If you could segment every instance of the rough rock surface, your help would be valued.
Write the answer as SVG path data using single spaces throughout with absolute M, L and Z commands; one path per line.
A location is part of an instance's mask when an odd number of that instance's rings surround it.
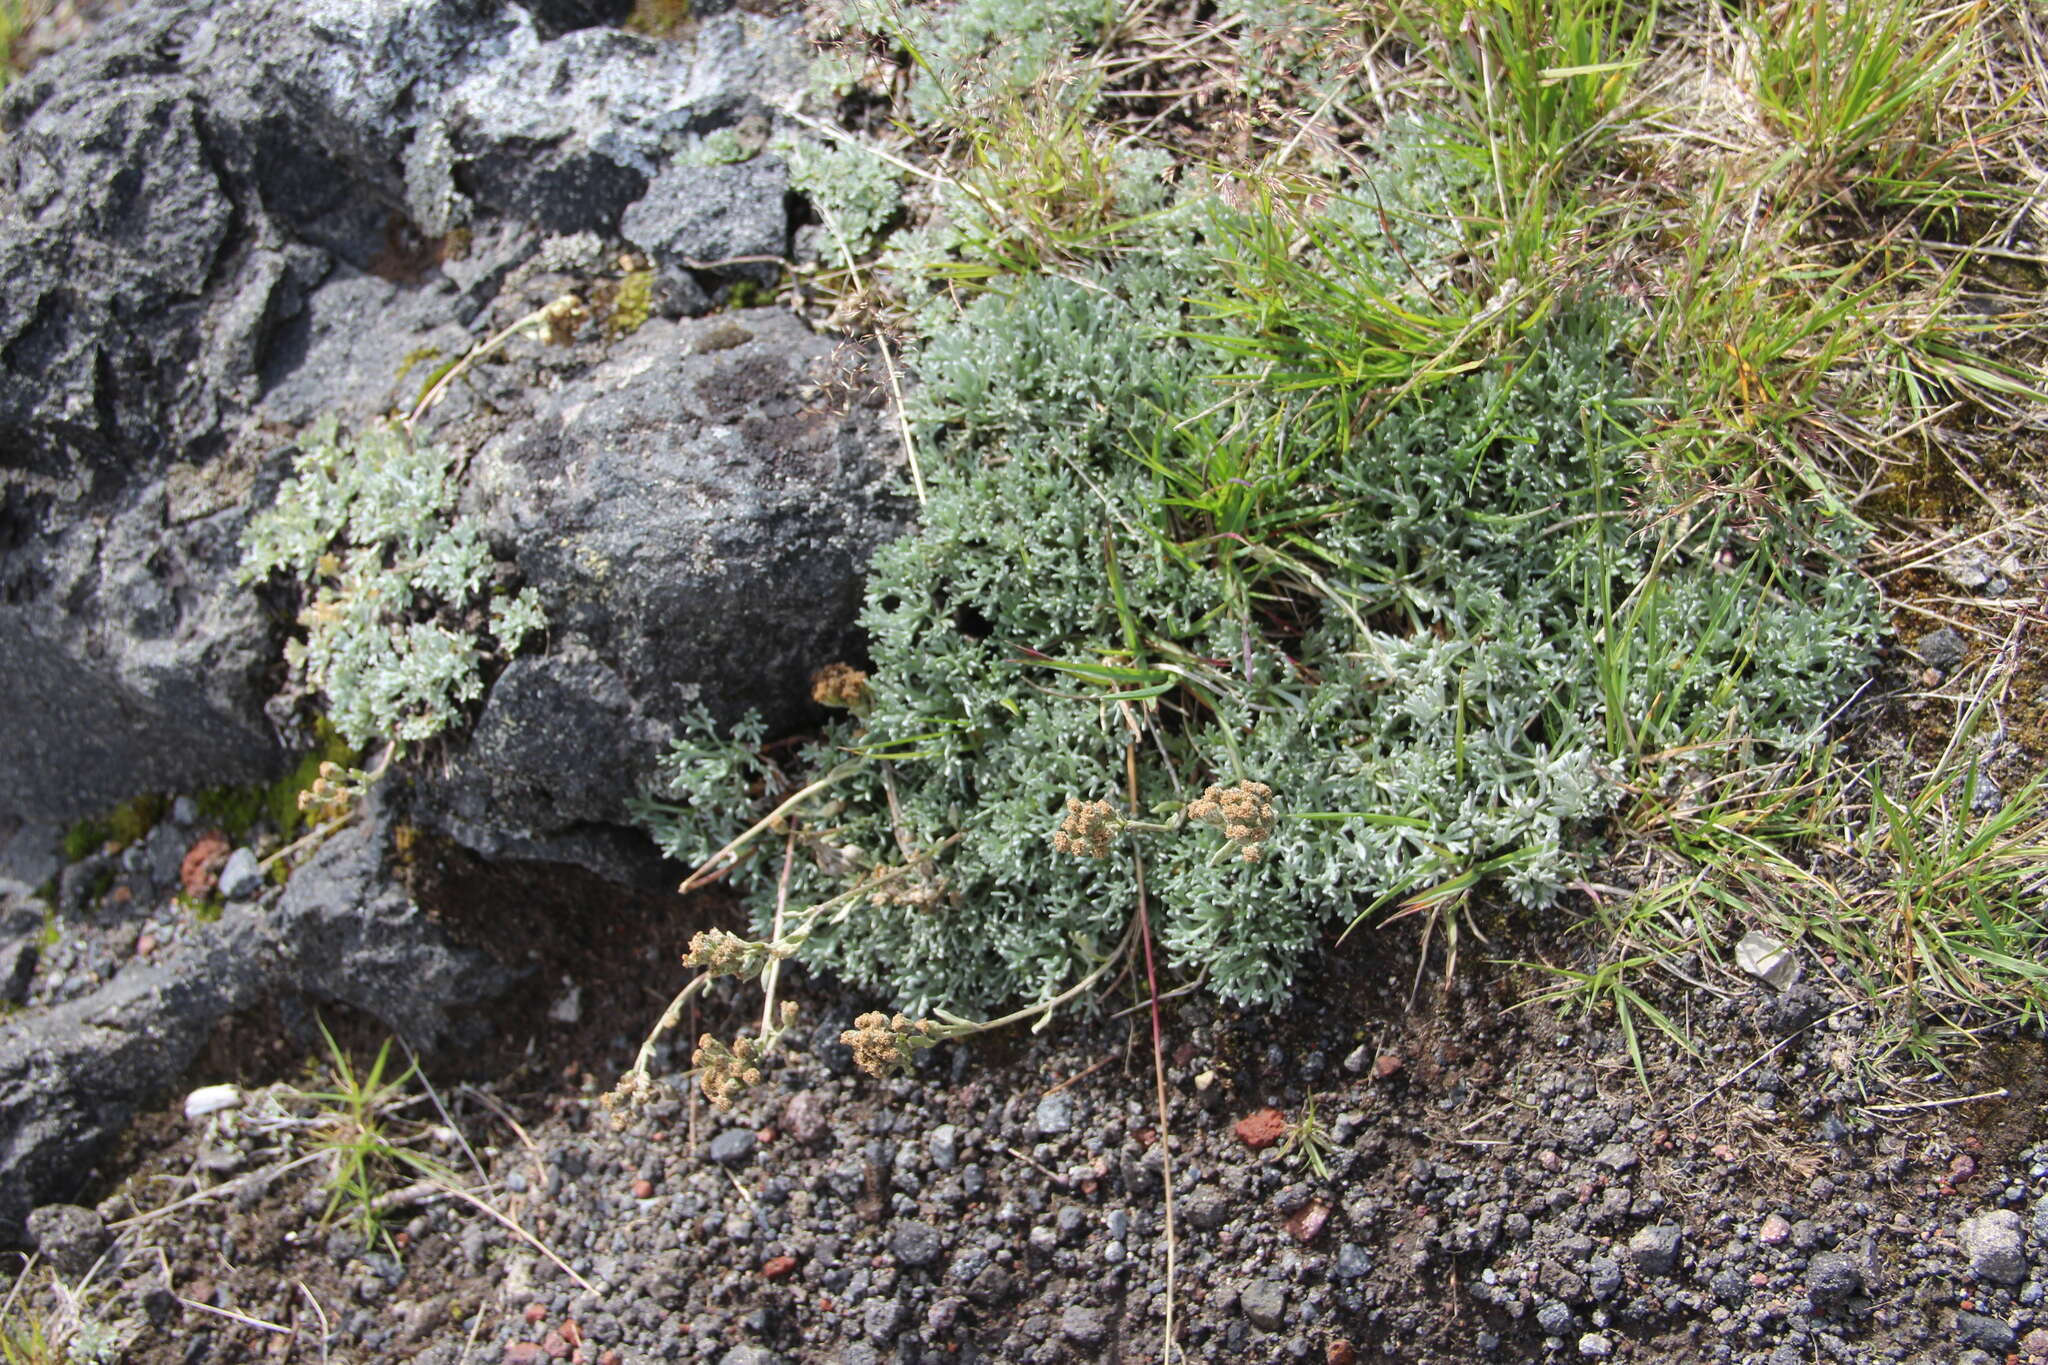
M 481 852 L 576 861 L 624 878 L 646 839 L 619 831 L 676 718 L 700 703 L 729 718 L 743 697 L 786 722 L 811 672 L 858 647 L 851 628 L 867 553 L 901 528 L 902 505 L 880 492 L 878 475 L 890 446 L 881 389 L 845 372 L 839 351 L 783 310 L 763 309 L 698 320 L 654 320 L 481 449 L 471 467 L 471 503 L 493 541 L 541 591 L 551 624 L 546 654 L 514 661 L 490 690 L 471 742 L 427 795 L 436 819 Z
M 508 975 L 476 952 L 457 948 L 384 874 L 389 826 L 376 818 L 343 830 L 322 847 L 284 889 L 253 905 L 237 906 L 157 961 L 134 960 L 97 989 L 12 1019 L 0 1037 L 0 1244 L 21 1244 L 32 1207 L 75 1196 L 86 1173 L 141 1105 L 157 1097 L 186 1070 L 222 1019 L 277 996 L 339 1002 L 373 1016 L 417 1048 L 434 1047 L 449 1036 L 451 1013 L 505 989 Z
M 617 16 L 614 0 L 154 0 L 111 19 L 90 38 L 45 60 L 0 98 L 0 572 L 0 863 L 33 883 L 55 870 L 46 853 L 54 827 L 135 793 L 257 778 L 276 766 L 280 747 L 263 705 L 275 688 L 284 616 L 232 581 L 240 528 L 281 477 L 294 430 L 326 410 L 358 421 L 412 404 L 424 372 L 560 291 L 616 288 L 620 219 L 660 184 L 662 197 L 639 216 L 660 227 L 662 257 L 714 259 L 735 247 L 786 253 L 786 177 L 777 163 L 748 163 L 693 182 L 675 163 L 702 135 L 744 122 L 755 131 L 801 82 L 806 51 L 791 22 L 733 13 L 702 17 L 690 42 L 656 42 L 587 25 Z M 515 346 L 436 421 L 434 438 L 474 451 L 526 412 L 552 424 L 567 460 L 598 434 L 552 401 L 580 382 L 581 401 L 707 424 L 672 444 L 722 450 L 725 499 L 762 474 L 747 543 L 727 539 L 681 593 L 620 593 L 583 583 L 588 565 L 563 555 L 521 565 L 538 586 L 585 612 L 559 640 L 689 634 L 729 613 L 736 591 L 700 592 L 707 582 L 765 580 L 794 553 L 842 569 L 863 559 L 880 528 L 850 488 L 880 475 L 879 443 L 843 439 L 773 405 L 767 389 L 826 349 L 793 324 L 745 324 L 765 339 L 709 366 L 748 366 L 736 409 L 664 386 L 702 384 L 698 369 L 656 363 L 655 344 L 593 323 L 577 346 L 541 364 Z M 753 633 L 767 647 L 695 679 L 724 710 L 789 689 L 789 661 L 846 625 L 849 594 L 818 596 L 801 641 L 777 637 L 811 578 Z M 642 686 L 641 662 L 602 651 L 557 670 L 556 687 L 595 683 L 579 709 L 657 715 L 670 693 L 614 692 L 611 675 Z M 720 277 L 664 272 L 660 311 L 702 309 Z M 605 749 L 583 767 L 521 773 L 529 787 L 577 787 L 616 757 Z M 655 601 L 686 615 L 595 622 L 588 613 Z M 607 563 L 625 578 L 644 547 L 621 545 L 615 509 Z M 526 756 L 557 765 L 577 757 L 559 747 Z M 802 546 L 767 544 L 788 521 Z M 503 744 L 482 765 L 504 772 Z

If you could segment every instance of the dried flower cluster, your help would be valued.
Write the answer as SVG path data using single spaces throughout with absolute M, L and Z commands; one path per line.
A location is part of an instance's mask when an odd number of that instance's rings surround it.
M 297 806 L 313 823 L 322 824 L 345 817 L 362 794 L 364 774 L 331 761 L 321 762 L 318 775 L 310 786 L 298 794 Z
M 853 711 L 857 713 L 865 711 L 869 700 L 868 675 L 864 672 L 843 663 L 833 663 L 822 668 L 813 675 L 811 682 L 811 694 L 814 701 L 825 706 Z
M 601 1097 L 600 1103 L 610 1116 L 611 1127 L 616 1131 L 622 1131 L 629 1126 L 634 1111 L 673 1096 L 669 1088 L 651 1079 L 644 1070 L 636 1069 L 626 1072 L 615 1088 Z
M 916 1052 L 934 1046 L 940 1040 L 931 1021 L 922 1019 L 913 1021 L 901 1014 L 890 1017 L 878 1012 L 858 1016 L 853 1029 L 842 1032 L 841 1041 L 852 1049 L 857 1067 L 880 1080 L 907 1068 Z
M 1083 802 L 1070 796 L 1066 803 L 1066 814 L 1052 841 L 1056 851 L 1096 859 L 1104 858 L 1125 823 L 1106 801 Z
M 573 293 L 560 296 L 547 305 L 543 312 L 543 320 L 549 342 L 556 345 L 568 345 L 590 319 L 590 313 L 580 298 Z
M 747 1088 L 760 1083 L 763 1076 L 760 1063 L 765 1050 L 759 1041 L 746 1035 L 738 1036 L 729 1047 L 712 1034 L 702 1035 L 691 1059 L 692 1067 L 697 1070 L 700 1087 L 713 1107 L 723 1111 L 731 1108 L 735 1096 Z
M 709 977 L 756 975 L 776 953 L 773 945 L 764 942 L 745 940 L 723 929 L 711 929 L 695 933 L 682 960 L 683 965 L 699 969 Z
M 1230 788 L 1209 785 L 1203 796 L 1185 807 L 1187 818 L 1193 822 L 1209 824 L 1221 828 L 1229 841 L 1240 848 L 1243 862 L 1257 862 L 1262 855 L 1265 843 L 1272 833 L 1276 819 L 1270 789 L 1264 783 L 1241 781 Z

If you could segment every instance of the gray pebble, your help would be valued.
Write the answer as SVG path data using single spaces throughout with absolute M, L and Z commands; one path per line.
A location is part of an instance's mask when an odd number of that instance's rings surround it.
M 1955 1335 L 1964 1345 L 1976 1347 L 2001 1358 L 2014 1350 L 2018 1342 L 2017 1334 L 2012 1327 L 2000 1318 L 1963 1309 L 1956 1314 L 1954 1326 Z
M 1277 1330 L 1285 1318 L 1287 1291 L 1285 1286 L 1269 1280 L 1258 1280 L 1244 1287 L 1240 1295 L 1239 1305 L 1246 1319 L 1264 1331 Z
M 709 1145 L 709 1154 L 712 1160 L 722 1165 L 733 1166 L 744 1164 L 753 1155 L 758 1141 L 755 1133 L 750 1129 L 736 1128 L 723 1131 L 714 1137 Z
M 112 1244 L 112 1235 L 99 1214 L 92 1209 L 70 1204 L 51 1204 L 34 1209 L 27 1218 L 27 1231 L 38 1252 L 61 1273 L 68 1276 L 80 1276 L 89 1271 Z
M 878 1299 L 868 1301 L 863 1313 L 863 1329 L 868 1339 L 878 1344 L 885 1344 L 894 1338 L 903 1327 L 904 1307 L 895 1299 Z
M 1230 1209 L 1228 1199 L 1220 1192 L 1213 1189 L 1199 1189 L 1182 1201 L 1180 1211 L 1190 1226 L 1198 1230 L 1208 1231 L 1218 1229 L 1228 1220 Z
M 1614 1348 L 1610 1338 L 1599 1333 L 1589 1333 L 1582 1336 L 1578 1343 L 1579 1355 L 1595 1359 L 1606 1359 L 1612 1355 Z
M 932 1130 L 927 1139 L 927 1149 L 933 1161 L 941 1170 L 952 1170 L 957 1166 L 959 1155 L 959 1132 L 954 1124 L 943 1124 Z
M 1827 1312 L 1837 1308 L 1862 1291 L 1864 1284 L 1862 1271 L 1856 1257 L 1844 1252 L 1825 1252 L 1813 1256 L 1808 1264 L 1807 1279 L 1809 1294 L 1817 1308 Z
M 1355 1243 L 1345 1242 L 1339 1246 L 1331 1273 L 1333 1277 L 1343 1281 L 1361 1278 L 1370 1273 L 1374 1262 L 1367 1251 Z
M 218 889 L 224 899 L 237 902 L 252 899 L 264 888 L 264 877 L 254 852 L 245 846 L 234 850 L 219 874 Z
M 1638 1157 L 1633 1147 L 1629 1143 L 1615 1142 L 1603 1146 L 1594 1158 L 1596 1164 L 1618 1174 L 1628 1171 L 1638 1164 Z
M 1549 1300 L 1539 1307 L 1537 1314 L 1538 1325 L 1549 1335 L 1562 1337 L 1571 1333 L 1576 1326 L 1576 1318 L 1568 1306 L 1556 1300 Z
M 1671 1223 L 1642 1228 L 1631 1237 L 1628 1246 L 1630 1255 L 1639 1272 L 1646 1276 L 1662 1276 L 1670 1274 L 1676 1266 L 1683 1234 L 1683 1228 Z
M 911 1220 L 897 1224 L 890 1237 L 890 1252 L 899 1264 L 920 1269 L 933 1264 L 943 1252 L 943 1240 L 938 1230 L 927 1222 Z
M 1967 647 L 1963 637 L 1953 628 L 1943 627 L 1920 637 L 1917 653 L 1928 666 L 1946 671 L 1951 670 L 1963 661 Z
M 1034 1108 L 1033 1123 L 1035 1132 L 1042 1137 L 1056 1136 L 1070 1132 L 1074 1125 L 1074 1102 L 1071 1092 L 1062 1090 L 1044 1096 Z
M 2016 1285 L 2026 1277 L 2027 1263 L 2024 1253 L 2024 1226 L 2018 1214 L 2010 1210 L 2000 1209 L 1986 1212 L 1964 1222 L 1959 1230 L 1959 1239 L 1969 1258 L 1971 1271 L 1981 1280 L 2007 1285 Z
M 1104 1312 L 1100 1309 L 1070 1304 L 1062 1313 L 1059 1327 L 1063 1337 L 1079 1346 L 1092 1348 L 1101 1346 L 1108 1337 L 1108 1326 Z

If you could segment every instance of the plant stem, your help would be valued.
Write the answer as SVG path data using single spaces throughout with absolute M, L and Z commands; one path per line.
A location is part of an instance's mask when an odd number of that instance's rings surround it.
M 708 858 L 680 884 L 679 891 L 686 894 L 704 884 L 716 874 L 725 870 L 722 860 L 735 855 L 805 800 L 843 780 L 861 766 L 863 760 L 851 760 L 837 765 L 822 777 L 792 794 L 754 824 Z

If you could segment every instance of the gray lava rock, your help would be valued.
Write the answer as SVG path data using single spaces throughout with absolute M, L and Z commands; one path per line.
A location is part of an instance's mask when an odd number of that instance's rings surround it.
M 1277 1331 L 1285 1319 L 1288 1293 L 1286 1286 L 1269 1280 L 1257 1280 L 1244 1287 L 1239 1296 L 1239 1305 L 1246 1319 L 1262 1331 Z
M 276 484 L 288 449 L 275 434 L 329 410 L 360 421 L 413 401 L 408 356 L 456 353 L 535 299 L 501 296 L 550 231 L 608 230 L 658 182 L 669 249 L 696 255 L 776 243 L 783 169 L 768 161 L 690 173 L 687 191 L 662 178 L 677 147 L 763 115 L 803 87 L 809 54 L 795 19 L 706 13 L 683 42 L 573 26 L 617 7 L 611 0 L 536 0 L 540 12 L 473 0 L 145 0 L 13 83 L 0 106 L 0 439 L 9 474 L 0 534 L 0 859 L 35 883 L 56 870 L 49 849 L 58 827 L 137 792 L 267 779 L 283 759 L 264 710 L 288 617 L 233 580 L 243 523 Z M 759 696 L 779 725 L 799 711 L 808 670 L 845 652 L 865 555 L 904 523 L 901 508 L 874 493 L 890 443 L 878 405 L 798 398 L 826 345 L 789 320 L 755 326 L 761 342 L 719 359 L 693 337 L 658 332 L 610 347 L 617 364 L 566 398 L 613 423 L 650 413 L 638 434 L 603 429 L 520 390 L 574 390 L 591 357 L 538 364 L 508 350 L 487 403 L 457 396 L 433 414 L 431 438 L 471 452 L 508 427 L 537 433 L 521 449 L 563 462 L 536 482 L 582 483 L 586 494 L 543 497 L 523 521 L 566 532 L 564 557 L 520 566 L 551 606 L 562 665 L 534 659 L 502 682 L 468 770 L 516 805 L 503 823 L 452 808 L 443 824 L 481 849 L 574 859 L 615 877 L 646 869 L 643 843 L 609 830 L 694 688 L 725 719 Z M 542 703 L 566 699 L 569 719 L 600 722 L 582 757 L 523 728 Z M 634 543 L 621 498 L 675 510 Z M 571 809 L 552 825 L 533 813 L 541 790 L 567 793 Z M 497 531 L 517 530 L 520 491 L 500 484 Z M 669 347 L 702 354 L 668 365 Z
M 27 1219 L 27 1233 L 38 1252 L 62 1274 L 74 1277 L 87 1273 L 112 1244 L 112 1234 L 98 1213 L 91 1209 L 71 1204 L 51 1204 L 32 1210 Z
M 1651 1277 L 1669 1275 L 1676 1267 L 1683 1236 L 1683 1228 L 1677 1225 L 1664 1224 L 1642 1228 L 1630 1238 L 1628 1245 L 1629 1254 L 1639 1273 Z
M 1806 1274 L 1809 1295 L 1817 1308 L 1827 1312 L 1838 1308 L 1864 1289 L 1863 1272 L 1855 1256 L 1845 1252 L 1822 1252 L 1811 1257 Z
M 1346 1242 L 1339 1246 L 1331 1271 L 1332 1277 L 1339 1280 L 1354 1280 L 1369 1274 L 1373 1264 L 1370 1254 L 1356 1243 Z
M 341 1002 L 370 1016 L 423 1052 L 453 1036 L 452 1013 L 500 994 L 512 976 L 480 953 L 459 948 L 386 876 L 383 855 L 389 836 L 388 817 L 373 808 L 371 817 L 333 836 L 297 872 L 271 909 L 230 906 L 217 924 L 195 927 L 179 952 L 131 965 L 96 991 L 11 1021 L 0 1040 L 0 1240 L 19 1244 L 32 1206 L 75 1196 L 86 1174 L 140 1106 L 154 1099 L 191 1064 L 222 1018 L 280 995 Z
M 944 1243 L 941 1233 L 929 1223 L 910 1219 L 895 1226 L 890 1237 L 890 1252 L 899 1265 L 914 1268 L 923 1268 L 933 1265 L 942 1255 Z
M 1959 1229 L 1959 1240 L 1969 1259 L 1971 1271 L 1981 1280 L 2004 1285 L 2016 1285 L 2026 1278 L 2027 1262 L 2024 1252 L 2024 1224 L 2018 1213 L 2008 1209 L 1998 1209 L 1985 1212 L 1964 1222 Z
M 927 1149 L 935 1165 L 942 1170 L 956 1169 L 959 1157 L 959 1131 L 955 1125 L 949 1123 L 937 1126 L 927 1136 Z
M 663 265 L 707 264 L 742 256 L 786 256 L 789 244 L 787 201 L 790 183 L 786 166 L 776 158 L 764 156 L 736 164 L 704 166 L 669 165 L 647 187 L 644 195 L 626 209 L 620 222 L 620 234 Z M 772 278 L 778 269 L 773 263 L 723 267 L 731 272 Z
M 1955 1315 L 1954 1330 L 1956 1338 L 1965 1345 L 1983 1350 L 2002 1359 L 2018 1345 L 2018 1335 L 2005 1320 L 1982 1313 L 1962 1309 Z
M 1549 1300 L 1541 1305 L 1537 1312 L 1538 1325 L 1549 1335 L 1562 1337 L 1570 1334 L 1577 1327 L 1577 1319 L 1568 1306 L 1556 1300 Z
M 1613 1355 L 1614 1349 L 1613 1342 L 1608 1336 L 1598 1333 L 1586 1333 L 1578 1341 L 1578 1351 L 1581 1356 L 1593 1359 L 1605 1359 Z
M 1805 982 L 1796 982 L 1781 992 L 1759 1003 L 1758 1022 L 1765 1031 L 1775 1036 L 1786 1036 L 1796 1033 L 1826 1015 L 1829 1005 L 1827 997 Z
M 1588 1267 L 1588 1280 L 1589 1290 L 1595 1299 L 1604 1302 L 1614 1297 L 1623 1288 L 1624 1278 L 1620 1265 L 1611 1258 L 1601 1257 L 1592 1261 Z
M 784 311 L 759 310 L 692 322 L 652 321 L 478 454 L 472 466 L 473 503 L 490 537 L 539 591 L 551 621 L 549 653 L 515 660 L 491 687 L 469 743 L 422 793 L 423 816 L 483 854 L 575 861 L 618 879 L 639 881 L 652 860 L 626 806 L 650 777 L 679 717 L 700 704 L 722 719 L 755 707 L 775 726 L 798 718 L 815 668 L 854 654 L 861 579 L 870 552 L 903 529 L 907 512 L 881 485 L 895 454 L 878 389 L 859 388 L 849 407 L 806 393 L 841 374 L 837 348 Z
M 222 869 L 218 881 L 219 892 L 227 901 L 244 901 L 254 898 L 265 886 L 265 878 L 254 852 L 245 846 L 235 849 Z

